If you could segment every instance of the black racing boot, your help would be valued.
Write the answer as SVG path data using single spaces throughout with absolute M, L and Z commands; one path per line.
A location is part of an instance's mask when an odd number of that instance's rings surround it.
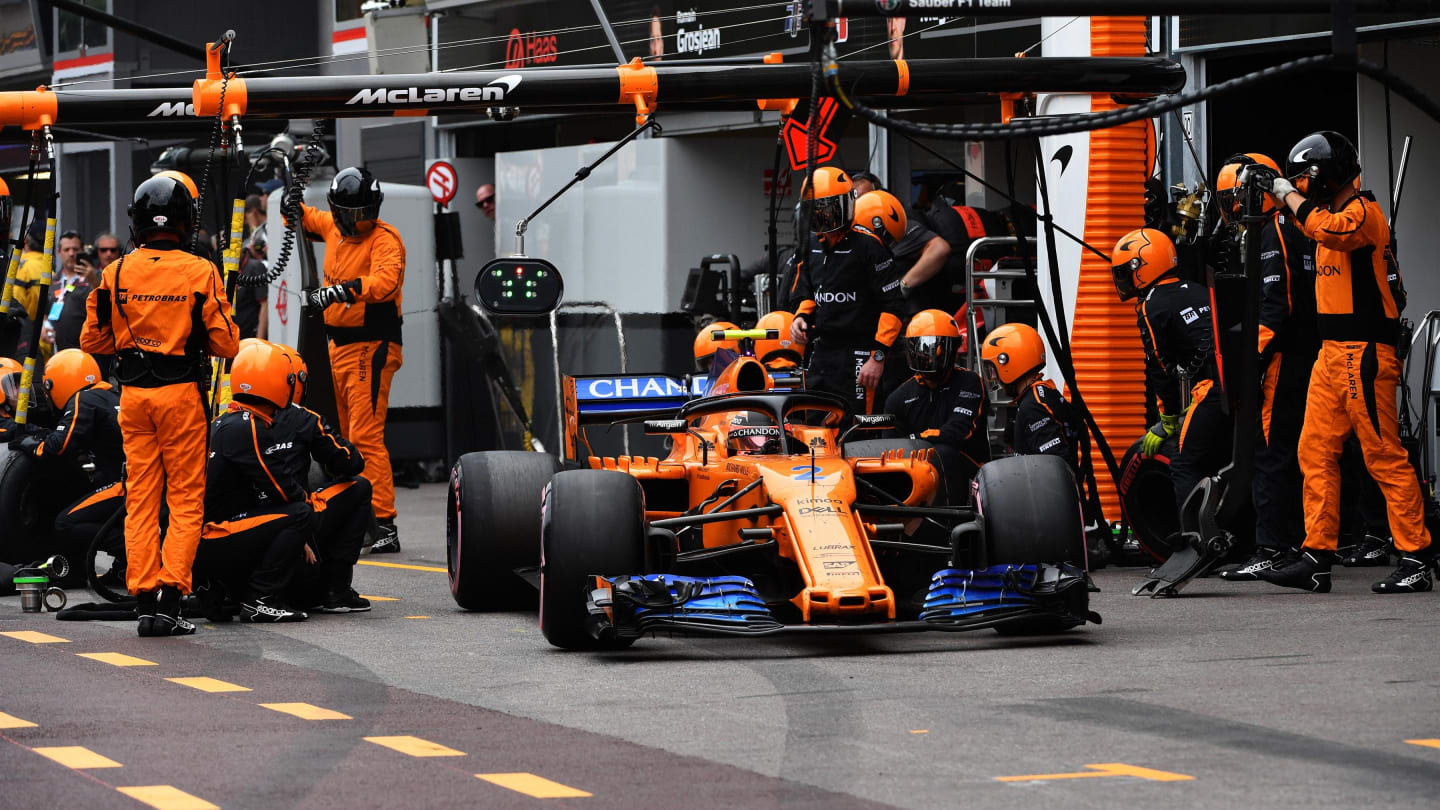
M 241 614 L 244 621 L 252 623 L 267 623 L 298 622 L 308 620 L 308 614 L 303 611 L 296 610 L 284 605 L 276 595 L 267 595 L 261 597 L 244 600 L 241 604 Z
M 370 548 L 370 554 L 389 553 L 398 553 L 401 549 L 400 542 L 398 538 L 398 531 L 393 519 L 378 519 L 377 524 L 377 539 Z
M 227 605 L 227 595 L 223 587 L 213 579 L 196 583 L 194 592 L 202 613 L 206 619 L 214 623 L 225 623 L 230 622 L 233 616 L 233 603 Z
M 1433 587 L 1431 568 L 1432 561 L 1428 553 L 1405 553 L 1396 569 L 1383 579 L 1372 585 L 1372 592 L 1383 594 L 1412 593 L 1431 591 Z
M 1257 573 L 1260 578 L 1276 585 L 1320 593 L 1328 593 L 1332 588 L 1331 571 L 1336 556 L 1334 552 L 1311 550 L 1303 550 L 1301 554 L 1294 558 Z
M 1391 543 L 1373 535 L 1366 535 L 1363 539 L 1354 545 L 1341 560 L 1341 565 L 1348 567 L 1378 567 L 1390 565 Z
M 1255 552 L 1249 559 L 1237 566 L 1219 571 L 1218 576 L 1223 580 L 1233 582 L 1244 582 L 1259 581 L 1261 572 L 1268 571 L 1277 565 L 1286 562 L 1287 555 L 1285 551 L 1260 547 Z
M 196 631 L 196 626 L 181 616 L 180 610 L 181 592 L 175 586 L 163 585 L 157 591 L 155 615 L 147 633 L 142 623 L 139 635 L 155 637 L 187 635 L 192 634 Z
M 137 631 L 139 636 L 144 637 L 155 635 L 153 631 L 157 601 L 157 592 L 152 591 L 138 593 L 136 612 L 138 622 Z
M 354 590 L 349 588 L 336 588 L 329 591 L 318 609 L 320 613 L 337 614 L 368 611 L 372 608 L 370 601 L 362 597 Z

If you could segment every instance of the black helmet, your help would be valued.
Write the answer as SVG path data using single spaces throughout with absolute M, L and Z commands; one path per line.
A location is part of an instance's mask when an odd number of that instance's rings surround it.
M 177 179 L 157 175 L 146 180 L 137 187 L 132 204 L 129 208 L 133 241 L 138 245 L 165 234 L 178 241 L 185 241 L 194 230 L 196 217 L 195 204 L 186 186 Z
M 378 180 L 364 167 L 349 167 L 339 172 L 333 180 L 327 197 L 336 225 L 344 236 L 356 236 L 360 234 L 360 224 L 376 220 L 384 197 Z
M 1305 137 L 1291 149 L 1287 164 L 1287 173 L 1299 191 L 1315 203 L 1326 204 L 1360 174 L 1361 169 L 1355 147 L 1345 136 L 1333 131 L 1321 131 Z

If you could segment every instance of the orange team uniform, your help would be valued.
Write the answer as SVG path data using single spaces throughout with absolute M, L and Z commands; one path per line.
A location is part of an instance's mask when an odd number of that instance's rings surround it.
M 1311 373 L 1304 424 L 1297 449 L 1304 480 L 1306 548 L 1333 551 L 1337 545 L 1340 487 L 1339 460 L 1344 442 L 1353 433 L 1358 437 L 1367 467 L 1384 494 L 1394 543 L 1402 553 L 1427 549 L 1431 539 L 1424 523 L 1424 506 L 1416 475 L 1398 435 L 1397 393 L 1401 364 L 1396 355 L 1403 294 L 1397 269 L 1392 276 L 1386 257 L 1391 234 L 1385 216 L 1372 195 L 1361 191 L 1333 214 L 1307 201 L 1298 208 L 1296 218 L 1306 236 L 1315 239 L 1317 327 L 1323 345 Z
M 177 249 L 161 250 L 142 246 L 104 269 L 98 289 L 87 300 L 87 316 L 79 344 L 84 352 L 116 355 L 116 373 L 122 384 L 119 421 L 127 464 L 125 536 L 128 563 L 127 586 L 131 593 L 149 592 L 168 584 L 187 594 L 191 587 L 191 570 L 203 523 L 209 416 L 205 396 L 209 370 L 208 357 L 234 357 L 240 336 L 221 280 L 214 264 Z M 170 510 L 162 556 L 160 518 L 162 496 Z
M 398 230 L 380 219 L 369 232 L 353 237 L 343 236 L 329 213 L 304 205 L 303 228 L 311 238 L 320 237 L 325 243 L 324 286 L 361 281 L 353 304 L 332 303 L 324 312 L 341 434 L 359 449 L 365 461 L 364 477 L 373 483 L 372 503 L 376 519 L 386 520 L 395 518 L 393 478 L 384 436 L 389 391 L 393 377 L 402 363 L 401 310 L 406 251 Z

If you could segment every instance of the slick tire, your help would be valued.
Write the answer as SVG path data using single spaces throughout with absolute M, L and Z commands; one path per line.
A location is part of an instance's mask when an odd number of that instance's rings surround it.
M 51 490 L 59 489 L 57 481 L 48 486 L 38 460 L 26 454 L 10 452 L 7 448 L 0 448 L 0 514 L 5 516 L 5 525 L 0 530 L 0 561 L 18 564 L 25 564 L 61 550 L 53 549 L 54 521 L 62 506 L 58 505 L 64 496 Z M 63 550 L 69 559 L 77 559 L 74 550 Z
M 558 458 L 548 454 L 518 451 L 475 452 L 461 456 L 451 471 L 447 518 L 447 563 L 450 588 L 457 605 L 468 610 L 527 610 L 536 607 L 536 591 L 530 584 L 513 573 L 516 569 L 537 566 L 540 561 L 540 529 L 542 492 L 552 476 L 562 468 Z
M 1120 464 L 1119 496 L 1125 520 L 1142 550 L 1157 562 L 1163 562 L 1185 544 L 1179 540 L 1180 519 L 1176 509 L 1170 476 L 1169 457 L 1177 448 L 1176 440 L 1172 439 L 1161 445 L 1161 450 L 1154 457 L 1147 459 L 1140 454 L 1141 440 L 1137 440 L 1127 451 Z
M 638 481 L 623 472 L 595 470 L 576 470 L 557 473 L 546 488 L 543 508 L 540 607 L 540 628 L 551 645 L 569 650 L 602 650 L 627 648 L 634 639 L 596 640 L 588 629 L 587 590 L 594 577 L 649 573 L 644 568 L 645 527 L 643 494 Z

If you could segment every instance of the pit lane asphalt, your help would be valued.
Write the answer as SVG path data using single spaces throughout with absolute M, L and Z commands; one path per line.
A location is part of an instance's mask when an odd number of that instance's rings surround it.
M 221 807 L 529 806 L 548 801 L 598 807 L 1031 807 L 1038 803 L 1100 808 L 1132 804 L 1184 807 L 1436 806 L 1440 783 L 1440 604 L 1434 594 L 1382 598 L 1368 592 L 1377 570 L 1337 571 L 1335 592 L 1321 596 L 1205 578 L 1171 601 L 1130 597 L 1139 569 L 1102 570 L 1092 604 L 1106 623 L 1043 639 L 1004 639 L 991 632 L 756 640 L 646 638 L 625 654 L 560 653 L 546 645 L 531 614 L 464 614 L 451 602 L 443 572 L 444 487 L 398 492 L 403 553 L 364 559 L 355 579 L 362 594 L 387 597 L 371 613 L 279 626 L 218 625 L 185 639 L 137 639 L 129 623 L 64 623 L 19 612 L 18 598 L 0 598 L 0 633 L 38 631 L 68 640 L 44 645 L 0 635 L 0 807 L 144 807 L 116 788 L 167 785 Z M 81 745 L 121 767 L 67 768 L 33 749 Z M 453 750 L 449 756 L 415 757 L 364 738 L 409 735 Z M 310 721 L 259 706 L 267 703 L 305 703 L 347 718 Z M 208 693 L 166 678 L 211 677 L 252 691 Z M 120 667 L 77 654 L 116 651 L 154 664 Z M 592 795 L 539 800 L 526 793 L 567 791 Z M 475 774 L 530 774 L 489 781 Z M 7 715 L 36 726 L 7 728 Z

